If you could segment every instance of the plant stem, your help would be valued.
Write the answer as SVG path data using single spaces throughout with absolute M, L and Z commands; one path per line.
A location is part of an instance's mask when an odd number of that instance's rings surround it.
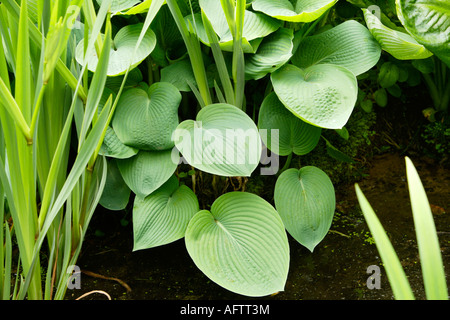
M 429 93 L 432 99 L 433 103 L 435 109 L 438 110 L 439 106 L 439 102 L 440 98 L 439 92 L 437 87 L 431 76 L 428 74 L 422 73 L 423 77 L 428 87 Z
M 277 175 L 281 175 L 285 170 L 289 169 L 292 159 L 293 155 L 293 152 L 291 152 L 287 157 L 286 161 L 283 167 L 277 174 Z

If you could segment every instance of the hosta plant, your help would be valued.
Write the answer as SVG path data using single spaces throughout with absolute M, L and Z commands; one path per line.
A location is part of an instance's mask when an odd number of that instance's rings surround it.
M 340 130 L 344 128 L 357 101 L 358 89 L 357 76 L 369 70 L 379 61 L 381 47 L 366 27 L 353 19 L 336 25 L 328 16 L 336 1 L 262 1 L 201 0 L 197 1 L 153 0 L 137 4 L 133 1 L 113 1 L 113 22 L 118 30 L 110 58 L 118 62 L 129 45 L 133 46 L 135 37 L 123 21 L 131 21 L 137 26 L 141 25 L 144 15 L 152 18 L 150 28 L 139 33 L 146 57 L 135 55 L 128 73 L 110 66 L 105 91 L 120 95 L 99 154 L 106 156 L 108 167 L 105 189 L 100 200 L 102 205 L 111 210 L 122 210 L 132 201 L 133 215 L 134 250 L 141 250 L 163 245 L 184 238 L 188 253 L 201 271 L 217 284 L 231 291 L 248 296 L 265 296 L 283 290 L 289 269 L 289 234 L 311 252 L 320 243 L 330 228 L 335 206 L 334 188 L 328 176 L 319 168 L 311 166 L 290 169 L 292 158 L 307 154 L 316 147 L 324 130 Z M 198 174 L 210 175 L 213 181 L 212 190 L 223 179 L 250 177 L 259 173 L 278 175 L 274 193 L 274 205 L 254 193 L 237 191 L 220 194 L 203 208 L 196 194 L 181 177 L 178 170 L 187 166 L 194 171 L 193 182 Z M 281 171 L 274 159 L 271 169 L 261 165 L 267 148 L 273 155 L 287 158 Z M 79 55 L 83 48 L 82 40 L 77 46 L 77 61 L 95 70 L 96 56 L 83 60 Z M 247 94 L 248 84 L 259 86 L 260 102 L 256 104 Z M 129 42 L 119 36 L 121 32 L 129 32 Z
M 394 15 L 398 20 L 397 24 L 381 13 L 379 6 L 371 5 L 365 1 L 361 4 L 366 24 L 372 34 L 384 50 L 397 60 L 402 61 L 411 61 L 413 66 L 421 73 L 429 91 L 433 104 L 427 111 L 438 112 L 447 114 L 450 97 L 450 73 L 448 69 L 450 65 L 450 13 L 447 2 L 443 1 L 401 0 L 396 0 Z M 407 79 L 407 70 L 400 70 L 395 63 L 388 62 L 384 65 L 380 71 L 379 81 L 382 89 L 391 88 L 391 92 L 395 93 L 398 89 L 392 86 L 402 78 Z M 358 3 L 362 1 L 349 1 Z

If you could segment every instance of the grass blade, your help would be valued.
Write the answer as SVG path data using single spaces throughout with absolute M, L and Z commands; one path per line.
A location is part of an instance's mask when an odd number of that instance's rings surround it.
M 234 105 L 235 103 L 235 98 L 233 88 L 225 61 L 222 51 L 220 47 L 218 39 L 209 19 L 207 17 L 202 10 L 202 18 L 205 30 L 207 34 L 210 44 L 219 75 L 224 91 L 227 103 Z
M 28 143 L 32 143 L 32 134 L 19 106 L 14 98 L 11 94 L 3 80 L 0 77 L 0 99 L 2 102 L 2 106 L 7 110 L 10 115 L 14 120 L 16 124 L 22 132 Z
M 374 238 L 379 253 L 384 264 L 385 269 L 394 294 L 395 298 L 401 300 L 412 300 L 414 297 L 409 283 L 396 253 L 383 227 L 368 201 L 357 184 L 356 183 L 355 187 L 358 200 L 365 218 L 369 227 L 371 233 Z
M 72 89 L 76 91 L 77 85 L 77 80 L 64 63 L 60 58 L 56 64 L 56 69 Z M 7 9 L 10 14 L 11 18 L 15 20 L 14 22 L 17 24 L 19 23 L 20 6 L 13 0 L 5 0 L 1 2 Z M 34 42 L 39 50 L 41 46 L 41 41 L 42 35 L 36 25 L 32 23 L 28 23 L 29 29 L 29 34 L 30 40 Z M 83 87 L 80 87 L 77 91 L 80 98 L 85 102 L 87 94 Z
M 204 105 L 208 105 L 212 103 L 211 95 L 209 89 L 204 62 L 202 57 L 202 53 L 199 41 L 195 33 L 191 24 L 189 25 L 192 29 L 192 34 L 186 24 L 184 18 L 178 5 L 177 1 L 171 0 L 167 0 L 166 2 L 170 10 L 185 43 L 191 62 L 198 88 L 204 102 Z
M 416 169 L 410 159 L 407 156 L 405 159 L 409 191 L 419 251 L 425 289 L 427 299 L 434 300 L 448 299 L 448 294 L 443 264 L 439 243 L 433 218 L 429 202 L 422 183 Z

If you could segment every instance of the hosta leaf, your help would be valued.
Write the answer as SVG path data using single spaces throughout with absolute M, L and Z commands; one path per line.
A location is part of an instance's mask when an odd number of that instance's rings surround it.
M 214 174 L 224 176 L 250 176 L 257 166 L 259 162 L 261 154 L 261 143 L 259 133 L 255 124 L 249 116 L 241 110 L 234 106 L 227 104 L 220 103 L 209 105 L 201 109 L 197 116 L 196 121 L 192 120 L 186 120 L 179 124 L 174 134 L 174 141 L 177 148 L 189 164 L 203 171 Z
M 188 83 L 195 83 L 195 77 L 193 71 L 192 66 L 189 60 L 185 59 L 175 62 L 161 69 L 161 81 L 170 83 L 174 85 L 179 91 L 187 92 L 192 91 Z
M 185 239 L 188 252 L 199 269 L 213 281 L 230 291 L 247 296 L 265 296 L 283 290 L 287 277 L 289 265 L 289 247 L 286 233 L 280 217 L 274 208 L 267 202 L 258 196 L 250 193 L 238 192 L 232 192 L 223 195 L 214 201 L 210 211 L 202 210 L 195 215 L 190 222 L 186 231 Z
M 367 9 L 363 9 L 366 24 L 372 34 L 379 43 L 383 49 L 397 59 L 402 60 L 423 59 L 432 55 L 432 53 L 414 39 L 410 34 L 392 29 L 382 24 L 378 18 Z
M 378 61 L 381 54 L 381 50 L 380 46 L 365 26 L 353 20 L 349 20 L 331 29 L 313 36 L 308 37 L 303 40 L 292 59 L 292 63 L 301 68 L 305 68 L 317 64 L 333 64 L 345 67 L 351 71 L 357 76 L 371 69 Z
M 162 67 L 168 66 L 170 62 L 178 59 L 184 56 L 187 51 L 180 32 L 167 5 L 161 7 L 158 13 L 152 22 L 151 27 L 155 33 L 157 38 L 157 43 L 155 49 L 152 51 L 151 56 L 152 60 L 158 65 Z
M 389 61 L 387 61 L 382 64 L 379 71 L 377 80 L 381 87 L 386 88 L 393 86 L 397 81 L 399 77 L 400 72 L 399 69 L 396 64 L 393 63 Z
M 245 71 L 246 79 L 259 79 L 283 66 L 292 57 L 293 43 L 293 29 L 281 28 L 264 39 L 258 48 L 257 52 L 254 54 L 250 54 L 246 56 L 245 65 Z
M 133 15 L 147 12 L 149 9 L 151 5 L 153 0 L 143 0 L 143 1 L 139 3 L 135 6 L 130 8 L 126 11 L 125 12 L 121 12 L 118 14 L 129 15 Z
M 138 196 L 143 197 L 147 196 L 157 189 L 171 177 L 175 171 L 178 164 L 179 158 L 172 156 L 172 150 L 160 151 L 144 151 L 140 150 L 137 155 L 127 159 L 117 160 L 117 164 L 120 171 L 125 182 L 132 191 Z
M 299 22 L 310 22 L 315 20 L 335 4 L 338 0 L 297 0 L 295 6 L 290 0 L 254 0 L 251 5 L 255 11 L 261 11 L 268 15 L 284 21 Z
M 172 134 L 178 124 L 178 108 L 181 101 L 181 95 L 177 88 L 170 83 L 162 82 L 158 82 L 151 85 L 147 91 L 139 88 L 133 88 L 126 91 L 121 96 L 112 122 L 114 130 L 121 141 L 126 145 L 144 150 L 165 150 L 173 147 Z
M 243 30 L 243 48 L 244 52 L 254 52 L 254 48 L 250 45 L 250 41 L 260 38 L 262 38 L 277 30 L 281 25 L 281 23 L 275 19 L 263 14 L 245 10 Z M 219 38 L 219 43 L 222 49 L 228 51 L 232 51 L 233 47 L 233 37 L 228 25 L 224 11 L 221 4 L 221 0 L 200 0 L 199 2 L 202 9 L 211 23 Z M 200 40 L 206 44 L 210 43 L 206 34 L 204 31 L 198 33 Z M 195 23 L 203 29 L 201 15 L 200 14 L 196 14 Z
M 450 5 L 449 1 L 437 0 L 396 0 L 397 14 L 404 27 L 419 43 L 423 45 L 432 52 L 450 67 Z
M 340 129 L 345 125 L 349 118 L 356 103 L 358 91 L 356 76 L 350 71 L 342 66 L 326 64 L 317 64 L 303 70 L 293 65 L 286 65 L 271 74 L 271 79 L 275 92 L 282 103 L 296 116 L 309 123 L 320 127 L 332 129 Z
M 271 151 L 283 156 L 287 156 L 293 152 L 298 155 L 305 155 L 315 148 L 320 138 L 321 132 L 321 128 L 308 124 L 292 114 L 279 100 L 275 93 L 272 92 L 264 99 L 259 112 L 258 126 L 260 130 L 263 129 L 267 130 L 267 135 L 261 135 L 265 144 Z M 279 129 L 278 152 L 271 147 L 271 137 L 273 129 Z
M 184 237 L 187 226 L 190 220 L 199 210 L 199 204 L 196 196 L 190 188 L 184 185 L 180 186 L 176 177 L 172 176 L 168 181 L 157 190 L 145 198 L 139 197 L 135 198 L 133 209 L 133 217 L 134 251 L 164 245 L 180 239 Z
M 307 248 L 312 252 L 319 242 L 321 242 L 327 233 L 332 223 L 335 207 L 335 194 L 333 184 L 327 175 L 321 169 L 311 166 L 306 166 L 299 170 L 294 168 L 289 169 L 283 172 L 278 178 L 275 186 L 274 197 L 275 205 L 289 234 L 301 244 Z
M 129 66 L 133 68 L 143 61 L 153 50 L 156 44 L 156 37 L 152 30 L 148 29 L 135 53 L 135 47 L 144 24 L 138 23 L 140 24 L 128 25 L 119 30 L 113 41 L 113 47 L 111 48 L 108 69 L 107 73 L 109 77 L 124 74 Z M 84 41 L 80 41 L 76 49 L 76 59 L 78 63 L 83 64 L 84 62 Z M 95 71 L 98 63 L 98 56 L 94 53 L 93 55 L 88 57 L 88 69 L 91 71 Z
M 115 211 L 118 210 L 123 210 L 127 206 L 131 192 L 130 188 L 125 183 L 114 159 L 108 159 L 107 162 L 107 176 L 104 189 L 101 197 L 99 203 L 106 209 Z
M 112 0 L 111 2 L 111 6 L 110 10 L 113 15 L 114 15 L 121 12 L 131 8 L 132 7 L 141 2 L 138 0 Z M 96 0 L 96 1 L 100 6 L 103 0 Z
M 114 131 L 111 127 L 108 127 L 101 147 L 99 153 L 100 154 L 109 157 L 120 159 L 124 159 L 129 158 L 137 154 L 138 149 L 123 144 Z

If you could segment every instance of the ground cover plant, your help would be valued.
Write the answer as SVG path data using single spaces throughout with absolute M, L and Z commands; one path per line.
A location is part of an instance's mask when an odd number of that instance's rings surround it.
M 290 266 L 289 235 L 312 253 L 329 231 L 335 212 L 335 191 L 332 181 L 320 167 L 302 164 L 302 157 L 312 152 L 322 140 L 335 158 L 351 161 L 325 138 L 324 133 L 329 131 L 345 138 L 348 134 L 345 127 L 362 95 L 358 81 L 375 67 L 386 47 L 377 32 L 376 16 L 363 7 L 365 21 L 336 17 L 337 0 L 306 1 L 224 0 L 21 1 L 20 5 L 11 0 L 0 4 L 0 46 L 0 80 L 2 140 L 0 177 L 4 194 L 2 209 L 2 284 L 2 298 L 62 299 L 70 282 L 89 222 L 98 204 L 109 210 L 132 209 L 134 251 L 155 248 L 183 239 L 188 253 L 198 268 L 217 285 L 237 294 L 254 297 L 266 296 L 284 290 Z M 271 176 L 273 205 L 260 195 L 246 190 L 247 182 L 256 176 Z M 423 54 L 414 58 L 429 59 L 434 53 L 445 64 L 445 49 L 432 44 L 414 45 Z M 214 197 L 204 198 L 196 188 L 200 182 L 208 184 Z M 13 261 L 12 249 L 14 240 L 19 248 L 19 261 Z M 384 66 L 382 78 L 391 78 L 392 69 Z M 439 101 L 446 100 L 446 91 L 441 91 Z M 238 184 L 230 191 L 222 186 Z
M 312 251 L 328 232 L 333 218 L 335 203 L 334 188 L 328 176 L 318 167 L 289 168 L 292 157 L 304 155 L 313 150 L 320 140 L 322 130 L 342 130 L 351 114 L 356 102 L 358 91 L 357 76 L 371 69 L 379 60 L 381 49 L 366 27 L 352 19 L 336 25 L 327 16 L 336 1 L 324 1 L 314 4 L 298 1 L 296 9 L 287 1 L 279 8 L 269 1 L 202 1 L 194 2 L 167 1 L 167 5 L 162 5 L 152 24 L 152 30 L 161 41 L 150 55 L 147 72 L 147 83 L 137 72 L 137 85 L 124 91 L 118 105 L 104 146 L 111 163 L 110 177 L 111 185 L 107 181 L 106 188 L 114 191 L 125 182 L 131 192 L 104 192 L 101 203 L 109 209 L 123 209 L 130 198 L 133 203 L 134 250 L 147 249 L 169 243 L 184 237 L 189 254 L 197 266 L 212 280 L 230 291 L 249 296 L 265 296 L 283 290 L 289 267 L 289 248 L 286 231 L 300 243 Z M 200 208 L 196 194 L 186 184 L 180 183 L 175 174 L 179 163 L 191 166 L 193 179 L 202 172 L 212 175 L 212 187 L 222 177 L 249 177 L 254 173 L 278 175 L 274 195 L 275 207 L 254 193 L 238 191 L 221 194 L 206 208 Z M 245 87 L 258 82 L 264 87 L 259 105 L 248 103 Z M 286 158 L 282 170 L 272 162 L 270 167 L 259 165 L 265 147 L 274 155 Z M 179 123 L 177 116 L 180 103 L 183 109 Z M 184 103 L 187 93 L 195 98 Z

